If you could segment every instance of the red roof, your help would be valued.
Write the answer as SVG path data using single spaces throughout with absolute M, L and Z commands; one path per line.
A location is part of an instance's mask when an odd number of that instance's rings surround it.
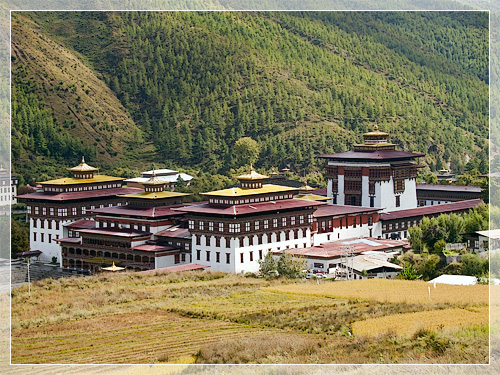
M 316 189 L 312 191 L 312 194 L 323 196 L 327 197 L 327 189 L 325 188 L 319 188 L 321 189 Z
M 121 237 L 130 237 L 128 238 L 136 237 L 140 237 L 149 236 L 150 234 L 149 232 L 145 232 L 127 228 L 122 229 L 116 228 L 110 227 L 112 228 L 103 228 L 85 229 L 79 230 L 80 233 L 97 234 L 101 235 L 105 235 Z
M 147 251 L 152 252 L 158 252 L 170 250 L 176 250 L 179 248 L 177 247 L 168 246 L 156 245 L 144 244 L 142 245 L 136 246 L 131 248 L 131 250 Z
M 65 225 L 68 228 L 80 229 L 84 229 L 95 228 L 96 223 L 94 220 L 90 220 L 80 219 L 82 220 L 78 220 Z
M 57 193 L 43 192 L 37 192 L 16 196 L 17 199 L 22 199 L 46 200 L 51 201 L 58 201 L 62 202 L 66 201 L 79 200 L 90 198 L 110 197 L 127 194 L 135 193 L 144 191 L 140 188 L 131 188 L 123 187 L 121 188 L 115 188 L 95 190 L 90 191 L 74 192 Z
M 150 207 L 127 205 L 122 206 L 116 206 L 112 207 L 98 208 L 91 211 L 94 213 L 103 215 L 107 214 L 125 216 L 131 216 L 148 217 L 155 218 L 169 216 L 178 216 L 184 214 L 180 208 L 184 207 L 184 205 L 176 205 L 166 206 Z M 172 209 L 176 208 L 176 210 Z
M 194 205 L 180 209 L 184 212 L 191 213 L 213 214 L 233 216 L 261 213 L 265 212 L 310 207 L 323 205 L 327 204 L 323 202 L 309 201 L 301 199 L 284 199 L 282 200 L 247 204 L 235 205 L 220 205 L 216 206 L 208 204 L 204 204 Z
M 365 207 L 361 206 L 339 205 L 325 205 L 317 208 L 317 209 L 314 213 L 314 217 L 319 218 L 317 217 L 339 216 L 341 215 L 356 214 L 374 212 L 381 210 L 381 208 Z
M 183 271 L 202 270 L 211 267 L 206 265 L 192 264 L 186 264 L 182 265 L 174 266 L 162 268 L 152 270 L 142 271 L 142 273 L 164 273 L 179 272 Z
M 191 235 L 188 229 L 184 228 L 176 227 L 172 227 L 156 233 L 155 236 L 163 237 L 178 238 L 189 238 L 192 236 Z
M 349 246 L 352 248 L 353 254 L 360 254 L 367 251 L 381 251 L 396 250 L 408 246 L 408 241 L 384 239 L 364 238 L 362 239 L 353 239 L 338 241 L 327 243 L 317 246 L 305 248 L 299 248 L 285 249 L 274 253 L 277 254 L 281 254 L 284 252 L 298 256 L 318 258 L 337 258 L 341 256 L 343 247 Z
M 416 184 L 417 190 L 427 190 L 438 191 L 457 192 L 482 193 L 482 188 L 478 186 L 472 186 L 450 185 L 427 184 Z
M 361 151 L 350 151 L 332 154 L 328 154 L 319 156 L 320 158 L 324 158 L 334 160 L 360 160 L 364 161 L 369 160 L 383 160 L 394 161 L 411 159 L 425 156 L 425 154 L 414 153 L 394 150 Z
M 398 219 L 421 216 L 429 215 L 433 215 L 443 213 L 447 213 L 457 211 L 462 211 L 467 210 L 473 208 L 477 206 L 484 201 L 480 199 L 471 199 L 473 200 L 468 200 L 456 202 L 427 206 L 418 207 L 413 209 L 409 209 L 382 213 L 380 215 L 381 220 L 391 220 Z

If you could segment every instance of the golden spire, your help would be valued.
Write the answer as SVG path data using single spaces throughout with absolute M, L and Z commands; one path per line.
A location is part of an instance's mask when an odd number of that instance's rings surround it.
M 85 162 L 84 157 L 85 156 L 82 156 L 82 160 L 80 164 L 77 166 L 71 168 L 67 168 L 67 170 L 75 172 L 90 172 L 97 171 L 99 168 L 94 167 L 90 166 Z

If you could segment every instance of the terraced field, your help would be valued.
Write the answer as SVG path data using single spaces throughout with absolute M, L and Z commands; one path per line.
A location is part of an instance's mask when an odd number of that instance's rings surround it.
M 104 275 L 75 279 L 46 280 L 32 285 L 30 299 L 24 286 L 14 290 L 12 296 L 12 364 L 37 363 L 144 363 L 413 363 L 488 363 L 487 287 L 474 288 L 475 299 L 457 289 L 452 293 L 438 285 L 446 299 L 436 292 L 422 300 L 406 298 L 408 288 L 413 288 L 413 294 L 419 298 L 420 283 L 378 282 L 338 282 L 324 281 L 318 285 L 309 281 L 266 280 L 210 272 L 198 273 L 143 275 L 138 274 Z M 376 290 L 381 288 L 384 296 L 392 289 L 392 299 L 377 297 Z M 428 327 L 418 326 L 419 320 L 433 320 L 435 324 Z M 460 320 L 452 318 L 465 309 L 469 314 Z M 398 328 L 395 322 L 405 320 L 409 323 Z M 396 294 L 405 299 L 396 300 Z
M 244 325 L 214 320 L 193 319 L 180 316 L 177 314 L 158 311 L 151 311 L 138 314 L 120 314 L 61 324 L 55 327 L 45 326 L 13 333 L 12 337 L 14 358 L 13 363 L 145 363 L 152 361 L 174 361 L 180 358 L 193 357 L 201 346 L 216 342 L 222 339 L 235 339 L 252 336 L 252 328 Z M 272 330 L 263 329 L 259 333 L 272 334 Z

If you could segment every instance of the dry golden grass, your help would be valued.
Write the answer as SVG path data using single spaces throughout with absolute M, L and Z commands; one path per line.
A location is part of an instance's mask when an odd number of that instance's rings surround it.
M 488 345 L 488 332 L 479 327 L 456 339 L 458 332 L 446 333 L 444 351 L 441 350 L 441 337 L 429 336 L 424 347 L 407 337 L 387 336 L 372 338 L 349 336 L 349 328 L 354 322 L 387 316 L 393 319 L 406 313 L 463 307 L 480 309 L 485 307 L 480 298 L 476 307 L 465 298 L 462 302 L 406 303 L 368 300 L 360 297 L 341 298 L 318 292 L 318 288 L 359 285 L 355 283 L 317 283 L 256 279 L 214 272 L 148 275 L 129 273 L 43 281 L 32 283 L 30 299 L 25 286 L 12 291 L 12 363 L 189 363 L 194 361 L 206 363 L 234 362 L 245 363 L 375 363 L 484 363 Z M 307 287 L 312 294 L 297 294 L 289 292 L 290 288 L 295 292 Z M 234 351 L 235 343 L 242 343 L 240 351 Z M 421 283 L 409 282 L 414 287 Z M 369 282 L 378 285 L 378 279 Z M 266 346 L 275 349 L 265 351 Z
M 487 306 L 474 308 L 460 309 L 459 308 L 438 310 L 425 311 L 403 314 L 397 314 L 354 322 L 352 325 L 352 331 L 354 335 L 363 336 L 369 336 L 373 337 L 391 332 L 399 336 L 411 337 L 417 332 L 422 329 L 435 330 L 463 328 L 475 324 L 487 324 L 489 319 Z
M 265 290 L 288 293 L 312 295 L 316 296 L 374 300 L 380 302 L 403 303 L 434 304 L 439 304 L 444 303 L 462 305 L 473 305 L 488 304 L 489 298 L 489 290 L 488 285 L 461 286 L 437 284 L 435 289 L 432 284 L 422 281 L 395 280 L 377 279 L 369 279 L 365 280 L 358 280 L 347 282 L 325 282 L 319 285 L 308 283 L 289 285 L 282 285 L 269 287 Z M 431 291 L 429 296 L 428 287 Z
M 162 362 L 183 363 L 194 362 L 194 356 L 201 346 L 225 339 L 239 339 L 252 336 L 252 329 L 248 326 L 214 320 L 193 319 L 159 311 L 147 311 L 140 314 L 120 314 L 66 323 L 54 326 L 50 325 L 12 333 L 12 363 L 157 363 Z M 273 335 L 273 330 L 259 330 L 259 334 Z

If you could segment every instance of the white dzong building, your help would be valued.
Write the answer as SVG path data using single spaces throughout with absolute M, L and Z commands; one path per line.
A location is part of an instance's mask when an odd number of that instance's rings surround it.
M 99 169 L 88 165 L 82 156 L 82 161 L 77 167 L 67 168 L 74 176 L 39 182 L 43 189 L 32 193 L 16 196 L 20 201 L 26 204 L 30 230 L 30 251 L 41 251 L 40 260 L 49 262 L 55 259 L 58 264 L 62 265 L 61 249 L 57 240 L 63 237 L 63 226 L 79 219 L 88 219 L 92 217 L 91 210 L 98 208 L 108 207 L 120 205 L 126 202 L 126 198 L 118 196 L 133 193 L 143 190 L 135 188 L 122 188 L 123 178 L 96 174 Z
M 302 248 L 311 246 L 311 232 L 314 220 L 313 214 L 316 207 L 326 204 L 320 201 L 293 198 L 299 190 L 295 188 L 262 183 L 267 177 L 252 170 L 248 173 L 237 177 L 241 186 L 202 194 L 207 197 L 208 202 L 181 208 L 179 210 L 186 213 L 186 217 L 189 221 L 189 230 L 192 235 L 192 259 L 193 263 L 209 266 L 214 270 L 236 273 L 245 272 L 257 272 L 259 268 L 259 260 L 263 259 L 267 253 L 294 248 Z
M 372 207 L 380 208 L 384 212 L 417 208 L 416 189 L 417 166 L 415 159 L 425 155 L 395 150 L 397 146 L 388 141 L 389 134 L 379 130 L 376 124 L 374 131 L 363 134 L 364 143 L 354 145 L 354 150 L 333 154 L 320 156 L 327 160 L 326 175 L 328 181 L 327 196 L 332 199 L 332 204 Z

